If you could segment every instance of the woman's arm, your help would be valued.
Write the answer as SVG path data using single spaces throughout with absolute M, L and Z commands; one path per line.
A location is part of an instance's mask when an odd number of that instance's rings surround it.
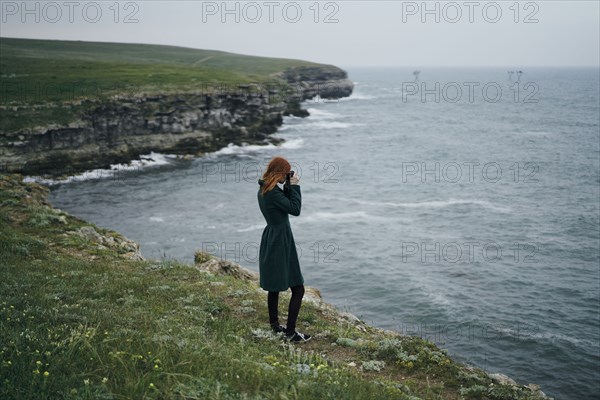
M 273 203 L 275 207 L 289 214 L 296 216 L 300 216 L 301 206 L 301 195 L 300 186 L 296 184 L 289 185 L 289 198 L 282 191 L 277 188 L 273 188 Z

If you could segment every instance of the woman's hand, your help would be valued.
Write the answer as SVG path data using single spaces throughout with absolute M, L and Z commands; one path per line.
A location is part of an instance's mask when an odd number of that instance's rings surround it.
M 299 178 L 295 173 L 290 179 L 290 184 L 293 185 L 299 185 Z

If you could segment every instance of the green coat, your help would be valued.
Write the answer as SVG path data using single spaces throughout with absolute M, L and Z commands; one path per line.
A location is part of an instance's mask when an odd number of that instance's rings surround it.
M 280 187 L 276 186 L 263 196 L 261 192 L 261 186 L 264 181 L 259 179 L 258 201 L 260 209 L 265 219 L 267 224 L 262 233 L 259 254 L 260 287 L 265 290 L 274 292 L 285 291 L 290 287 L 302 285 L 304 281 L 300 268 L 296 247 L 289 220 L 288 214 L 299 216 L 301 208 L 301 193 L 299 185 L 290 185 L 289 198 Z

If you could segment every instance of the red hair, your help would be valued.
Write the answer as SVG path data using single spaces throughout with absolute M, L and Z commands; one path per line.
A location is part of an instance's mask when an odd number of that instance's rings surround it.
M 277 182 L 286 177 L 287 173 L 291 172 L 291 166 L 288 161 L 284 158 L 279 156 L 275 156 L 269 163 L 265 172 L 262 176 L 264 182 L 262 185 L 261 194 L 265 194 L 267 192 L 271 190 L 276 186 Z

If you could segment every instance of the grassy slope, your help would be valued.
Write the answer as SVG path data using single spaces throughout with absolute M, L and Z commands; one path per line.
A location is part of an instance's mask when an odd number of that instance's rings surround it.
M 309 65 L 323 65 L 300 60 L 258 57 L 216 51 L 157 45 L 5 38 L 0 38 L 0 107 L 0 132 L 9 131 L 51 123 L 65 124 L 86 107 L 69 104 L 82 99 L 102 100 L 116 94 L 156 93 L 160 92 L 206 90 L 207 86 L 224 85 L 231 88 L 234 84 L 274 82 L 269 75 L 292 66 Z M 32 105 L 44 106 L 33 110 Z M 16 111 L 13 106 L 21 106 Z
M 132 261 L 124 258 L 120 252 L 66 233 L 91 224 L 52 208 L 45 202 L 46 188 L 36 184 L 23 184 L 19 175 L 0 175 L 0 399 L 28 399 L 51 398 L 82 399 L 310 399 L 491 399 L 536 398 L 530 391 L 494 384 L 482 371 L 466 368 L 454 362 L 432 343 L 415 337 L 394 338 L 368 326 L 362 327 L 339 318 L 308 302 L 303 303 L 298 324 L 311 333 L 321 333 L 313 341 L 293 346 L 267 334 L 266 295 L 253 282 L 203 272 L 192 266 L 169 260 Z M 289 298 L 285 293 L 279 303 L 283 312 Z M 375 361 L 385 361 L 385 367 L 379 371 Z M 114 237 L 117 233 L 95 228 L 102 233 Z M 297 364 L 304 364 L 305 373 L 299 371 Z

